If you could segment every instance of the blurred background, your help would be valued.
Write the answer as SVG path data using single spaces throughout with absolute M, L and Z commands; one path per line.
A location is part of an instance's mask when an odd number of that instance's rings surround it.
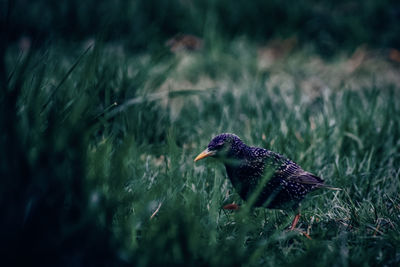
M 123 42 L 129 49 L 146 49 L 163 44 L 166 40 L 179 33 L 192 34 L 203 38 L 212 33 L 224 38 L 230 39 L 243 36 L 253 41 L 264 42 L 273 39 L 295 38 L 300 46 L 313 45 L 318 52 L 326 56 L 344 49 L 350 51 L 363 44 L 376 48 L 398 48 L 400 44 L 399 29 L 400 9 L 398 1 L 391 0 L 377 1 L 373 0 L 361 1 L 280 1 L 234 1 L 215 0 L 205 1 L 100 1 L 59 1 L 55 3 L 47 0 L 27 1 L 2 1 L 3 18 L 7 10 L 7 5 L 10 9 L 8 29 L 10 41 L 16 41 L 24 36 L 40 43 L 51 40 L 82 41 L 102 35 L 105 41 Z
M 156 1 L 0 0 L 1 35 L 0 48 L 0 230 L 1 266 L 123 266 L 191 265 L 218 266 L 336 265 L 397 266 L 400 262 L 399 219 L 400 121 L 400 2 L 395 0 L 333 1 L 298 0 L 294 1 L 160 0 Z M 300 227 L 311 233 L 313 241 L 285 230 L 292 218 L 283 212 L 258 209 L 247 213 L 222 212 L 222 204 L 241 201 L 227 180 L 223 167 L 211 160 L 194 166 L 193 159 L 208 143 L 213 136 L 222 132 L 235 132 L 248 144 L 269 148 L 287 156 L 343 191 L 314 194 L 307 203 Z

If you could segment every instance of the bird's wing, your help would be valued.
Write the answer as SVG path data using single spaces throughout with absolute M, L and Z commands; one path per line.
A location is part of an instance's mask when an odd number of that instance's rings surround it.
M 317 176 L 309 172 L 305 171 L 298 165 L 294 162 L 279 154 L 275 152 L 264 149 L 259 152 L 262 152 L 264 159 L 267 164 L 270 164 L 276 168 L 274 175 L 276 177 L 290 181 L 296 182 L 302 184 L 313 186 L 318 188 L 323 187 L 327 187 L 324 184 L 324 180 Z
M 300 166 L 295 163 L 291 161 L 287 161 L 280 166 L 276 172 L 276 174 L 283 178 L 289 181 L 292 181 L 303 184 L 306 184 L 318 187 L 323 187 L 324 185 L 324 181 L 319 177 L 308 172 L 303 170 Z

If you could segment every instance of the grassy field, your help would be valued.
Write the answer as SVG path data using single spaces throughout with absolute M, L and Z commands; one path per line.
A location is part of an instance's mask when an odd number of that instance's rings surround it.
M 261 47 L 243 39 L 227 42 L 212 38 L 201 51 L 172 53 L 165 49 L 133 55 L 121 45 L 92 41 L 72 46 L 57 44 L 23 53 L 13 46 L 7 50 L 6 61 L 8 90 L 1 92 L 1 172 L 4 183 L 1 187 L 2 233 L 4 259 L 17 263 L 76 266 L 96 264 L 110 266 L 123 265 L 146 266 L 152 265 L 257 266 L 291 265 L 296 266 L 398 266 L 400 262 L 400 116 L 400 84 L 398 63 L 389 61 L 383 52 L 378 53 L 361 47 L 350 55 L 343 54 L 327 61 L 305 48 L 293 51 L 272 45 Z M 213 136 L 224 131 L 238 134 L 248 144 L 267 148 L 287 156 L 308 170 L 319 175 L 330 185 L 340 187 L 342 191 L 318 190 L 304 201 L 300 229 L 310 232 L 311 241 L 297 231 L 286 231 L 294 215 L 277 210 L 258 209 L 235 212 L 220 210 L 224 204 L 241 201 L 227 178 L 223 166 L 212 159 L 193 163 L 194 157 L 204 149 Z

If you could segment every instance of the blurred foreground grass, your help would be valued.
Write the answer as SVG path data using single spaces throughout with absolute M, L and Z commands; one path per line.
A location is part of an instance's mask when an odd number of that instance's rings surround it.
M 51 265 L 182 265 L 245 266 L 308 265 L 324 266 L 331 265 L 395 266 L 399 264 L 400 184 L 399 66 L 362 47 L 352 57 L 340 56 L 328 62 L 305 50 L 281 54 L 270 47 L 258 47 L 244 40 L 239 39 L 230 43 L 216 43 L 194 53 L 181 52 L 174 54 L 162 50 L 153 53 L 131 54 L 122 47 L 98 43 L 87 49 L 79 47 L 51 46 L 21 54 L 11 47 L 6 54 L 7 88 L 1 92 L 0 140 L 1 210 L 2 253 L 5 262 Z M 343 188 L 340 192 L 319 190 L 305 201 L 300 227 L 311 230 L 312 241 L 295 232 L 285 232 L 292 218 L 281 211 L 257 209 L 248 213 L 222 212 L 221 206 L 231 201 L 240 201 L 227 179 L 223 167 L 210 159 L 197 165 L 193 163 L 193 157 L 207 145 L 213 135 L 223 132 L 235 132 L 248 144 L 266 147 L 289 157 L 307 169 L 321 176 L 331 185 Z

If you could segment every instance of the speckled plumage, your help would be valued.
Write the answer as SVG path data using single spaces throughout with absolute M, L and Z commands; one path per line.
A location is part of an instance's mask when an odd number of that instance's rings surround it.
M 246 146 L 235 134 L 220 134 L 212 139 L 208 146 L 207 150 L 212 156 L 221 160 L 224 164 L 229 178 L 242 199 L 248 200 L 262 182 L 264 184 L 253 206 L 263 206 L 274 209 L 291 208 L 296 208 L 306 194 L 315 189 L 324 186 L 322 179 L 304 170 L 294 162 L 277 153 L 262 148 Z

